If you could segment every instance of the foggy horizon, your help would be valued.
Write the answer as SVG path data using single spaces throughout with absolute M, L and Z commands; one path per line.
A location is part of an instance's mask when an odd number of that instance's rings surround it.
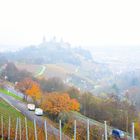
M 48 1 L 42 0 L 41 2 L 32 0 L 28 1 L 26 0 L 22 1 L 14 0 L 12 1 L 6 0 L 0 2 L 0 15 L 1 19 L 0 28 L 0 45 L 25 46 L 39 44 L 45 34 L 47 40 L 50 40 L 54 35 L 59 41 L 62 37 L 65 42 L 69 42 L 73 46 L 81 46 L 86 47 L 92 49 L 92 47 L 105 47 L 107 46 L 112 47 L 123 46 L 140 46 L 140 24 L 139 15 L 140 11 L 139 6 L 140 2 L 136 0 L 137 1 L 132 2 L 131 0 L 117 1 L 108 0 L 106 1 L 101 0 L 97 1 L 86 0 L 80 1 L 67 1 L 63 0 L 57 1 Z
M 48 42 L 53 41 L 61 43 L 61 42 L 66 43 L 67 43 L 71 46 L 70 47 L 74 48 L 76 47 L 80 47 L 84 49 L 86 49 L 92 51 L 92 54 L 95 50 L 95 52 L 98 51 L 108 51 L 108 49 L 113 50 L 119 51 L 124 50 L 129 50 L 133 51 L 134 49 L 134 51 L 138 49 L 140 49 L 140 45 L 117 45 L 119 46 L 115 45 L 109 46 L 110 45 L 106 46 L 108 45 L 104 46 L 93 46 L 95 45 L 89 46 L 85 46 L 81 44 L 72 44 L 72 43 L 65 40 L 62 39 L 64 38 L 58 38 L 55 36 L 50 37 L 52 38 L 46 38 L 46 36 L 42 36 L 42 38 L 39 38 L 41 39 L 37 41 L 39 42 L 33 41 L 35 42 L 30 42 L 23 44 L 10 44 L 6 43 L 0 44 L 0 52 L 11 51 L 15 51 L 25 48 L 32 46 L 37 46 L 43 42 L 43 38 L 45 37 L 47 43 Z M 11 50 L 12 49 L 14 50 Z

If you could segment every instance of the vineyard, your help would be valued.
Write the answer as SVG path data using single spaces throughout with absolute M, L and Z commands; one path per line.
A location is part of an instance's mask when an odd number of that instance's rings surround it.
M 104 129 L 104 125 L 102 123 L 102 127 L 97 127 L 95 122 L 91 122 L 93 121 L 87 119 L 84 121 L 78 117 L 79 118 L 74 121 L 75 122 L 71 121 L 63 127 L 62 126 L 61 121 L 59 121 L 59 131 L 54 131 L 54 128 L 50 128 L 52 127 L 46 123 L 48 122 L 44 121 L 44 125 L 38 126 L 35 119 L 33 122 L 27 119 L 26 117 L 13 107 L 11 106 L 1 98 L 0 99 L 0 140 L 26 140 L 67 140 L 71 139 L 78 140 L 89 140 L 94 138 L 94 139 L 98 140 L 105 139 L 104 135 L 105 136 L 106 135 L 106 140 L 112 138 L 107 134 L 110 130 L 108 129 L 110 128 L 108 125 L 108 128 Z M 66 135 L 67 133 L 67 136 L 63 134 L 63 131 Z M 87 124 L 86 121 L 87 120 L 88 120 Z M 129 139 L 124 139 L 126 140 L 130 139 L 128 138 Z
M 19 140 L 23 139 L 30 140 L 37 140 L 35 139 L 41 140 L 45 139 L 45 133 L 44 128 L 41 128 L 37 126 L 36 124 L 25 118 L 25 116 L 23 115 L 15 109 L 8 104 L 3 100 L 0 97 L 0 118 L 1 116 L 0 125 L 0 135 L 1 139 L 5 140 L 9 139 L 10 140 L 14 140 L 12 139 Z M 49 133 L 49 131 L 47 135 L 48 140 L 57 140 L 58 138 L 52 133 L 54 132 Z M 34 127 L 35 129 L 34 124 L 36 125 L 36 130 L 35 131 Z
M 85 140 L 87 139 L 86 124 L 81 122 L 77 120 L 77 124 L 74 123 L 76 122 L 71 122 L 62 129 L 62 126 L 59 122 L 59 133 L 56 134 L 51 128 L 49 131 L 50 126 L 49 125 L 45 125 L 41 127 L 38 126 L 35 122 L 36 121 L 33 122 L 25 118 L 26 117 L 19 112 L 19 111 L 12 107 L 6 102 L 2 99 L 0 97 L 0 138 L 4 140 L 27 140 L 61 140 L 65 139 L 64 140 L 74 139 L 74 135 L 76 140 L 81 140 L 81 139 Z M 95 137 L 99 140 L 102 138 L 103 130 L 103 129 L 99 131 L 96 127 L 92 126 L 90 126 L 90 130 L 88 130 L 90 134 L 89 134 L 91 138 Z M 68 136 L 64 135 L 62 132 L 62 130 L 66 133 L 67 133 Z M 96 135 L 96 136 L 93 135 L 97 134 Z M 84 133 L 84 137 L 83 135 Z

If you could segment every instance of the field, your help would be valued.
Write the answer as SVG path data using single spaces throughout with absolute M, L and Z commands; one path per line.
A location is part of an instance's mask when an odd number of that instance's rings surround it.
M 26 70 L 30 72 L 34 75 L 36 76 L 38 76 L 36 75 L 41 76 L 45 78 L 55 77 L 59 77 L 64 80 L 66 80 L 71 74 L 81 79 L 82 79 L 88 83 L 92 85 L 94 85 L 94 83 L 91 79 L 87 77 L 87 73 L 89 72 L 85 71 L 87 72 L 82 72 L 84 69 L 82 65 L 82 70 L 81 72 L 81 68 L 74 65 L 68 64 L 44 64 L 43 66 L 41 65 L 26 64 L 20 63 L 16 63 L 17 68 L 21 70 Z M 89 68 L 91 67 L 86 64 L 87 65 L 89 70 L 92 70 Z
M 65 79 L 68 73 L 69 75 L 74 69 L 74 67 L 70 66 L 63 65 L 53 64 L 46 64 L 42 66 L 42 65 L 25 64 L 21 63 L 16 63 L 17 68 L 20 70 L 26 70 L 32 73 L 33 75 L 38 76 L 42 76 L 46 78 L 53 77 L 62 77 L 60 78 Z

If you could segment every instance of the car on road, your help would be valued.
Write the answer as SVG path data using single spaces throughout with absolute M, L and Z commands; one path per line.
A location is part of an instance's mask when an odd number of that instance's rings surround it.
M 35 115 L 40 116 L 44 115 L 43 114 L 43 110 L 40 108 L 36 108 L 35 111 Z
M 113 129 L 112 131 L 112 135 L 114 138 L 123 139 L 125 137 L 124 132 L 118 129 Z
M 28 104 L 27 106 L 28 110 L 33 111 L 35 110 L 35 105 L 33 104 Z

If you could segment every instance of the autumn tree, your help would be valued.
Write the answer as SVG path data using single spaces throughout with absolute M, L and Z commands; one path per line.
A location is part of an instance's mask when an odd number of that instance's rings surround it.
M 98 121 L 104 122 L 102 121 L 107 120 L 111 126 L 113 126 L 117 128 L 125 131 L 130 130 L 131 130 L 131 122 L 137 118 L 137 112 L 134 106 L 128 102 L 128 101 L 124 99 L 126 98 L 122 99 L 117 95 L 115 94 L 107 94 L 106 97 L 101 97 L 103 98 L 90 94 L 92 93 L 83 93 L 80 98 L 81 109 L 80 112 L 88 117 L 89 117 Z
M 34 102 L 37 103 L 35 102 L 39 99 L 41 99 L 41 92 L 40 88 L 38 84 L 34 82 L 35 83 L 32 83 L 31 87 L 28 89 L 27 89 L 25 93 L 29 96 L 31 96 Z
M 41 98 L 41 91 L 39 86 L 37 82 L 34 81 L 30 78 L 25 78 L 25 79 L 17 84 L 17 88 L 23 93 L 24 93 L 26 101 L 27 99 L 27 97 L 30 96 L 32 97 L 34 101 L 35 101 Z
M 72 111 L 76 110 L 74 111 L 79 111 L 80 107 L 80 105 L 76 99 L 71 99 L 67 93 L 48 93 L 50 94 L 46 94 L 43 98 L 42 105 L 43 110 L 53 115 L 58 116 L 59 113 L 62 112 L 68 112 L 74 110 Z

